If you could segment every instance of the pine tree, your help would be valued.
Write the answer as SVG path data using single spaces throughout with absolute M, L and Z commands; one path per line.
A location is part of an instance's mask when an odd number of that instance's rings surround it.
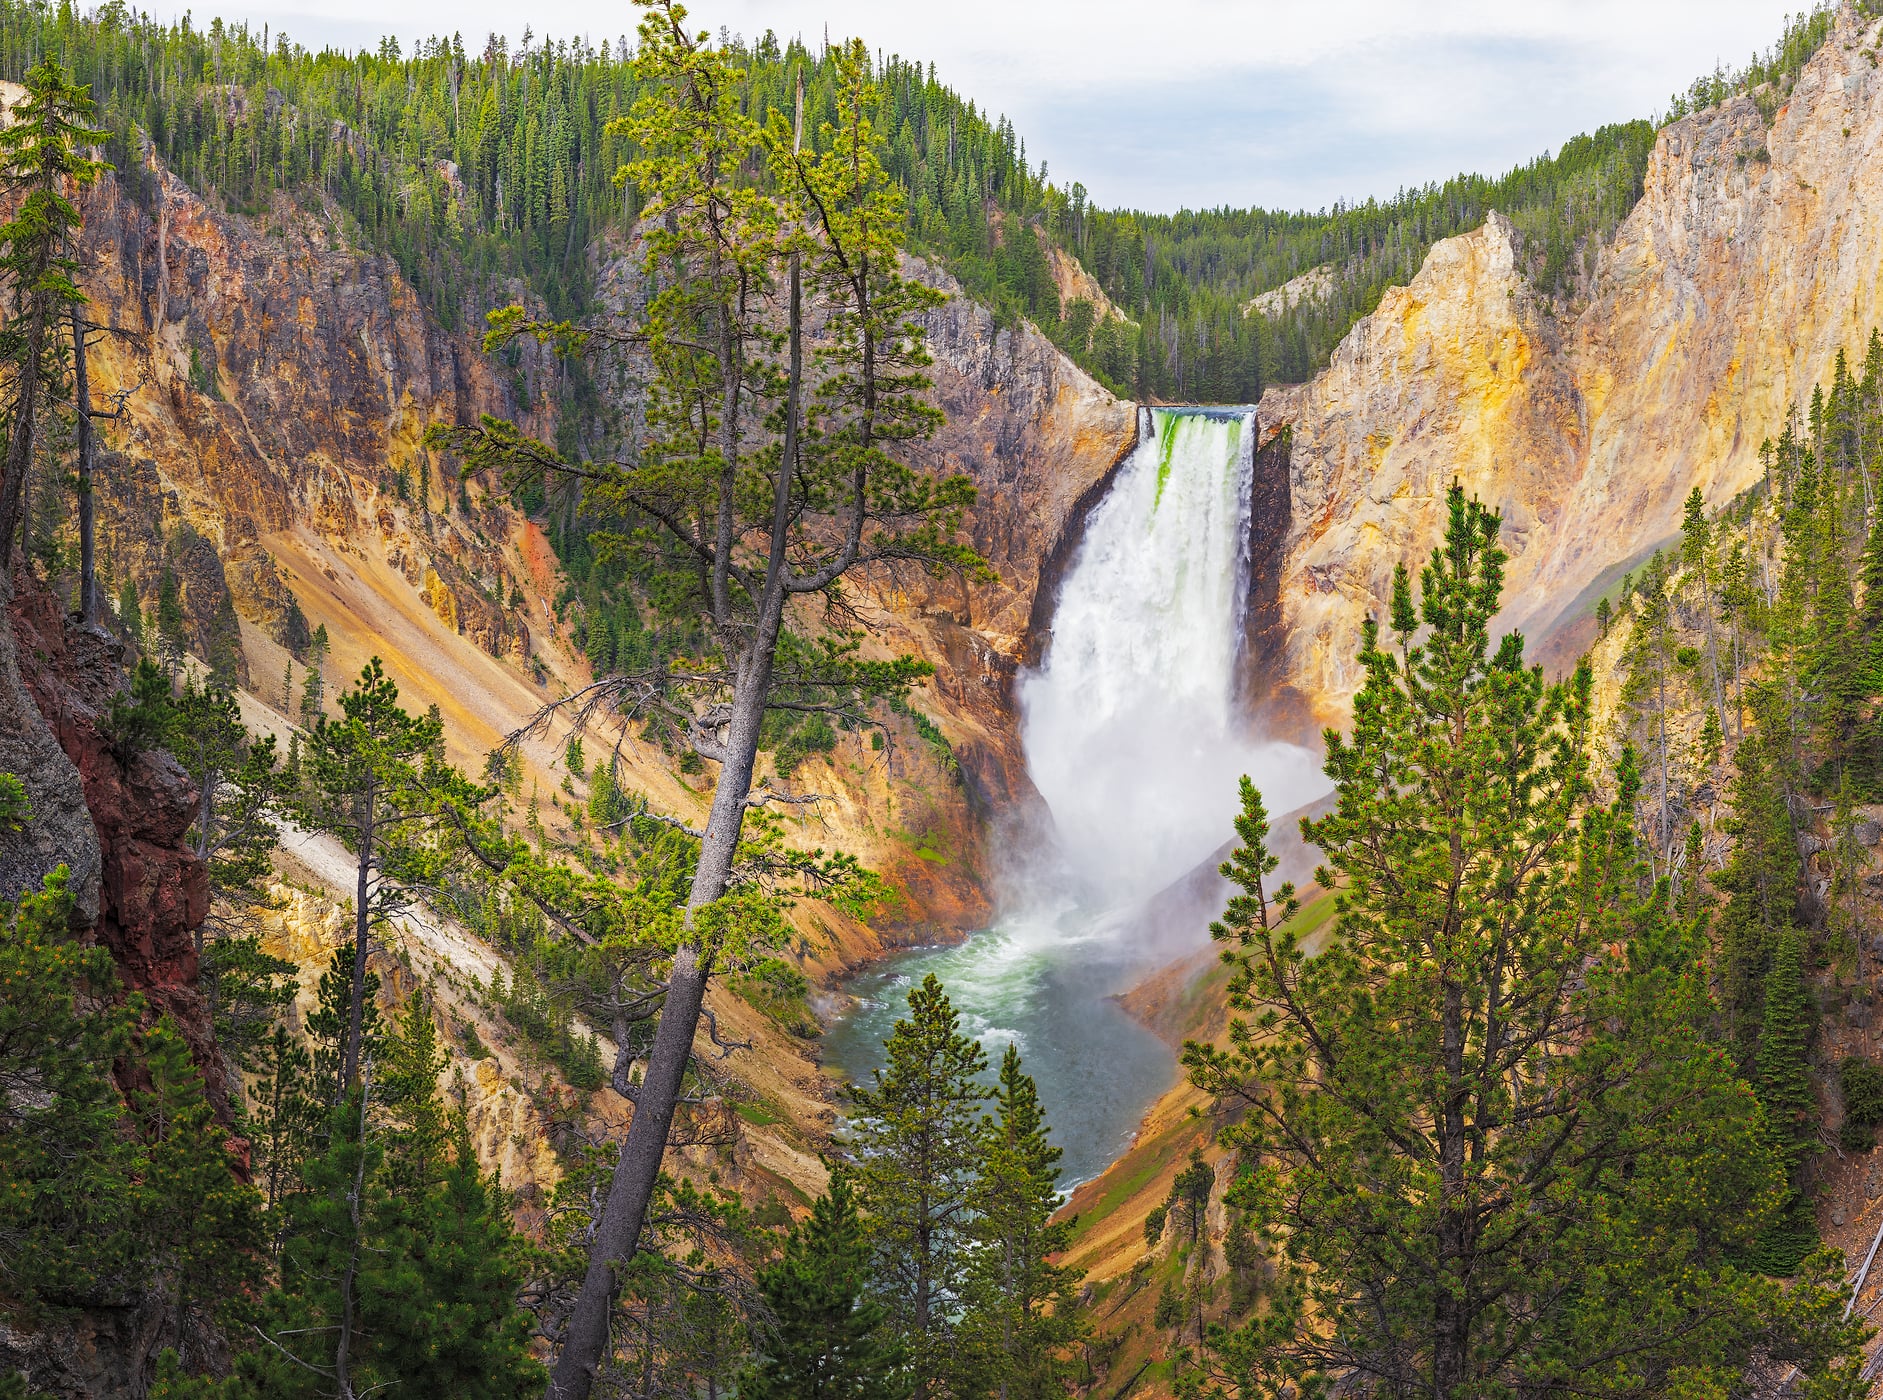
M 1730 789 L 1733 814 L 1726 828 L 1735 839 L 1734 853 L 1714 883 L 1728 897 L 1717 922 L 1717 967 L 1722 1017 L 1743 1073 L 1754 1074 L 1765 983 L 1778 942 L 1795 921 L 1799 870 L 1796 841 L 1790 813 L 1773 773 L 1767 737 L 1762 731 L 1744 738 L 1735 755 L 1737 770 Z
M 1883 695 L 1883 518 L 1871 529 L 1860 560 L 1861 595 L 1854 625 L 1853 653 L 1843 663 L 1859 677 L 1861 697 L 1871 700 Z M 1883 723 L 1875 715 L 1862 724 L 1853 761 L 1864 792 L 1883 793 Z
M 1209 1201 L 1216 1182 L 1215 1169 L 1205 1158 L 1200 1147 L 1193 1147 L 1186 1166 L 1174 1177 L 1165 1205 L 1167 1217 L 1187 1239 L 1188 1248 L 1183 1277 L 1186 1310 L 1197 1345 L 1201 1347 L 1207 1340 L 1204 1311 L 1208 1298 L 1208 1256 L 1206 1231 Z
M 1656 870 L 1663 873 L 1671 867 L 1673 844 L 1673 761 L 1668 724 L 1675 693 L 1673 616 L 1665 560 L 1657 553 L 1644 571 L 1634 606 L 1633 625 L 1623 663 L 1627 672 L 1622 695 L 1641 731 L 1655 793 L 1654 848 L 1660 857 Z
M 981 1107 L 991 1095 L 975 1078 L 987 1068 L 981 1046 L 958 1032 L 959 1017 L 935 976 L 931 973 L 908 996 L 909 1018 L 898 1021 L 886 1045 L 887 1068 L 876 1071 L 872 1088 L 851 1087 L 851 1137 L 858 1197 L 868 1219 L 875 1260 L 873 1283 L 888 1307 L 889 1326 L 906 1348 L 915 1374 L 918 1400 L 935 1394 L 946 1369 L 966 1278 L 984 1130 Z
M 117 1306 L 128 1295 L 160 1301 L 157 1322 L 178 1335 L 254 1282 L 259 1233 L 256 1192 L 236 1177 L 225 1127 L 214 1118 L 187 1043 L 166 1018 L 138 1032 L 143 998 L 125 998 L 108 950 L 76 944 L 70 933 L 72 901 L 61 866 L 38 893 L 22 899 L 0 917 L 0 1103 L 0 1288 L 16 1315 L 35 1321 L 52 1309 Z M 114 1062 L 135 1086 L 127 1105 L 111 1075 Z
M 530 1354 L 531 1318 L 515 1304 L 524 1279 L 523 1260 L 502 1191 L 482 1173 L 463 1117 L 447 1124 L 430 1085 L 426 1087 L 430 1113 L 419 1116 L 445 1130 L 438 1142 L 427 1132 L 391 1140 L 387 1186 L 374 1227 L 374 1252 L 362 1278 L 361 1324 L 368 1339 L 375 1374 L 399 1378 L 433 1393 L 473 1400 L 513 1400 L 541 1389 L 546 1373 Z M 430 1022 L 430 1013 L 420 1007 L 423 1023 L 408 1021 L 409 1030 Z M 422 1046 L 413 1048 L 414 1065 L 424 1057 Z M 418 1172 L 429 1176 L 421 1190 Z
M 325 712 L 325 691 L 324 668 L 329 652 L 329 641 L 324 622 L 314 629 L 309 641 L 305 661 L 306 668 L 301 705 L 302 724 L 311 729 Z
M 1744 543 L 1736 540 L 1722 568 L 1720 599 L 1722 621 L 1729 631 L 1731 663 L 1730 731 L 1743 737 L 1744 727 L 1742 677 L 1749 639 L 1748 633 L 1754 622 L 1754 611 L 1761 600 L 1753 582 L 1751 568 Z
M 328 967 L 318 982 L 315 1009 L 308 1015 L 306 1027 L 311 1047 L 311 1063 L 317 1091 L 322 1089 L 321 1102 L 331 1105 L 334 1100 L 334 1086 L 341 1080 L 356 989 L 361 1010 L 356 1042 L 360 1055 L 377 1058 L 385 1040 L 377 1000 L 382 979 L 369 969 L 362 979 L 356 979 L 352 950 L 344 946 L 335 949 Z
M 0 591 L 10 591 L 15 544 L 22 528 L 26 493 L 47 402 L 65 395 L 67 378 L 59 334 L 62 322 L 84 299 L 75 282 L 78 266 L 73 254 L 81 216 L 67 193 L 96 180 L 109 166 L 82 153 L 106 140 L 106 133 L 89 125 L 94 109 L 88 90 L 75 84 L 60 62 L 45 58 L 25 74 L 26 97 L 12 107 L 8 124 L 0 130 L 0 192 L 14 212 L 0 227 L 0 284 L 6 299 L 5 327 L 0 332 L 0 358 L 11 370 L 4 463 L 0 467 Z
M 271 871 L 271 856 L 278 843 L 277 807 L 288 791 L 277 757 L 275 737 L 254 738 L 241 721 L 239 704 L 232 690 L 216 685 L 199 687 L 191 678 L 174 701 L 164 743 L 197 786 L 197 809 L 185 840 L 208 868 L 212 898 L 248 906 L 262 902 L 260 883 Z M 195 931 L 198 959 L 204 958 L 206 937 L 214 933 L 233 934 L 215 914 Z M 216 985 L 212 978 L 208 989 L 215 1009 Z
M 1674 915 L 1666 884 L 1644 882 L 1633 830 L 1639 777 L 1625 754 L 1612 803 L 1597 803 L 1587 755 L 1588 665 L 1558 684 L 1525 663 L 1519 634 L 1491 647 L 1503 580 L 1498 518 L 1453 487 L 1446 540 L 1423 571 L 1417 607 L 1405 572 L 1396 575 L 1385 644 L 1375 623 L 1364 628 L 1353 734 L 1325 736 L 1337 805 L 1303 832 L 1327 857 L 1317 882 L 1335 893 L 1339 935 L 1310 958 L 1291 924 L 1256 916 L 1265 849 L 1223 867 L 1244 893 L 1214 932 L 1231 947 L 1233 1020 L 1227 1046 L 1186 1045 L 1190 1076 L 1234 1120 L 1219 1136 L 1242 1163 L 1229 1197 L 1268 1237 L 1279 1267 L 1265 1313 L 1211 1337 L 1214 1362 L 1247 1393 L 1308 1392 L 1358 1372 L 1377 1390 L 1447 1397 L 1535 1389 L 1660 1392 L 1672 1385 L 1730 1386 L 1776 1327 L 1805 1370 L 1835 1385 L 1854 1334 L 1837 1322 L 1840 1270 L 1820 1255 L 1790 1292 L 1737 1269 L 1783 1200 L 1783 1173 L 1751 1093 L 1704 1037 L 1711 1015 L 1696 929 Z M 1745 1324 L 1707 1330 L 1726 1315 Z
M 747 1400 L 902 1400 L 912 1388 L 900 1347 L 889 1337 L 884 1305 L 867 1294 L 871 1248 L 848 1177 L 842 1169 L 833 1171 L 827 1192 L 813 1203 L 812 1215 L 789 1233 L 781 1259 L 759 1275 L 759 1286 L 772 1321 L 758 1349 L 758 1358 L 742 1379 L 738 1393 Z
M 251 1110 L 248 1123 L 253 1167 L 261 1185 L 270 1225 L 280 1222 L 279 1205 L 298 1186 L 302 1164 L 315 1146 L 325 1117 L 314 1082 L 312 1058 L 285 1024 L 277 1021 L 266 1039 L 262 1041 L 252 1063 L 257 1082 L 250 1097 Z
M 1805 1258 L 1818 1246 L 1818 1236 L 1809 1196 L 1798 1177 L 1804 1164 L 1817 1150 L 1818 1109 L 1809 1076 L 1808 1053 L 1814 1019 L 1804 978 L 1802 933 L 1793 927 L 1779 932 L 1764 986 L 1764 1003 L 1757 1057 L 1757 1087 L 1773 1149 L 1790 1171 L 1790 1187 L 1783 1210 L 1767 1226 L 1749 1256 L 1765 1271 L 1780 1278 L 1796 1273 Z
M 168 1289 L 175 1314 L 183 1317 L 191 1308 L 248 1291 L 258 1280 L 257 1258 L 262 1239 L 258 1194 L 237 1176 L 227 1145 L 228 1131 L 216 1121 L 204 1093 L 201 1076 L 179 1031 L 165 1018 L 142 1036 L 141 1059 L 151 1087 L 132 1096 L 144 1139 L 141 1185 L 146 1226 L 142 1243 L 149 1279 Z
M 143 618 L 142 607 L 134 580 L 127 574 L 120 586 L 116 606 L 117 617 L 120 625 L 134 646 L 141 648 L 143 644 Z
M 166 564 L 160 576 L 155 619 L 156 647 L 159 662 L 173 682 L 188 650 L 187 615 L 183 603 L 180 583 L 174 570 Z
M 374 657 L 363 670 L 356 684 L 340 698 L 341 719 L 320 715 L 315 721 L 303 763 L 306 786 L 298 814 L 307 825 L 338 835 L 353 851 L 355 873 L 354 924 L 351 954 L 351 1005 L 335 1083 L 335 1101 L 356 1080 L 361 1053 L 364 992 L 373 930 L 406 906 L 408 885 L 436 881 L 448 859 L 441 849 L 425 845 L 427 835 L 484 797 L 441 761 L 442 725 L 435 713 L 415 718 L 398 706 L 398 690 Z
M 1852 663 L 1858 651 L 1851 578 L 1834 537 L 1827 538 L 1821 553 L 1822 575 L 1816 587 L 1809 642 L 1808 671 L 1810 688 L 1817 700 L 1816 726 L 1825 777 L 1831 785 L 1838 781 L 1854 749 L 1861 708 L 1869 693 L 1863 666 Z M 1826 513 L 1836 510 L 1834 493 Z
M 23 898 L 0 917 L 0 1079 L 9 1089 L 0 1099 L 0 1273 L 9 1301 L 30 1316 L 47 1300 L 97 1297 L 124 1279 L 138 1257 L 131 1189 L 137 1166 L 134 1140 L 123 1131 L 118 1093 L 108 1067 L 133 1049 L 134 1010 L 116 1003 L 117 977 L 108 949 L 78 945 L 69 935 L 71 900 L 63 866 L 48 877 L 43 891 Z
M 408 1009 L 400 1023 L 405 1033 L 384 1047 L 389 1061 L 406 1067 L 405 1093 L 427 1099 L 379 1108 L 371 1058 L 361 1079 L 326 1116 L 322 1146 L 305 1158 L 296 1188 L 284 1196 L 278 1284 L 260 1306 L 263 1344 L 241 1357 L 241 1374 L 268 1400 L 360 1397 L 393 1386 L 483 1400 L 516 1400 L 541 1388 L 544 1371 L 529 1355 L 529 1320 L 516 1306 L 523 1262 L 503 1195 L 480 1171 L 463 1121 L 448 1123 L 431 1084 L 420 1090 L 417 1076 L 437 1062 L 435 1041 L 428 1042 L 429 1011 Z M 439 1133 L 412 1134 L 412 1122 L 444 1125 L 445 1150 L 437 1151 Z
M 965 1289 L 956 1395 L 997 1395 L 1002 1400 L 1042 1400 L 1066 1394 L 1067 1377 L 1061 1354 L 1080 1334 L 1074 1301 L 1081 1273 L 1049 1262 L 1070 1243 L 1076 1221 L 1053 1219 L 1060 1203 L 1058 1184 L 1061 1150 L 1049 1143 L 1049 1131 L 1033 1080 L 1023 1072 L 1017 1048 L 1009 1043 L 1000 1065 L 992 1114 L 985 1129 L 973 1228 L 974 1244 Z
M 1704 499 L 1698 487 L 1693 487 L 1684 504 L 1681 559 L 1690 588 L 1697 589 L 1704 626 L 1709 671 L 1714 707 L 1721 712 L 1725 709 L 1725 692 L 1719 660 L 1714 604 L 1716 587 L 1712 524 L 1706 517 Z
M 1808 1052 L 1813 1030 L 1808 991 L 1804 985 L 1803 936 L 1796 928 L 1784 928 L 1778 935 L 1765 981 L 1757 1061 L 1757 1089 L 1772 1136 L 1788 1167 L 1794 1171 L 1816 1150 L 1817 1105 L 1809 1077 Z
M 438 1095 L 438 1079 L 450 1063 L 440 1042 L 432 1010 L 421 995 L 409 997 L 391 1035 L 387 1036 L 378 1056 L 374 1122 L 386 1152 L 388 1187 L 397 1197 L 418 1198 L 439 1179 L 453 1143 L 453 1129 Z
M 618 459 L 580 461 L 495 419 L 431 433 L 429 442 L 458 451 L 468 468 L 500 470 L 514 491 L 581 481 L 584 509 L 619 523 L 647 554 L 704 561 L 675 600 L 707 627 L 725 665 L 689 673 L 666 664 L 611 683 L 617 706 L 650 679 L 666 698 L 658 708 L 684 724 L 695 759 L 720 765 L 686 907 L 686 937 L 674 954 L 647 1068 L 553 1380 L 563 1400 L 586 1400 L 605 1349 L 615 1262 L 634 1258 L 655 1190 L 716 956 L 704 910 L 728 898 L 766 713 L 793 688 L 839 703 L 905 689 L 923 667 L 912 658 L 863 664 L 845 647 L 788 645 L 791 599 L 825 593 L 855 568 L 892 557 L 982 573 L 986 563 L 956 536 L 975 489 L 966 476 L 934 474 L 912 460 L 912 444 L 932 433 L 942 417 L 929 400 L 923 313 L 939 304 L 939 293 L 902 273 L 906 189 L 887 168 L 875 61 L 859 39 L 828 52 L 827 123 L 807 131 L 801 101 L 792 116 L 747 87 L 740 46 L 703 41 L 674 0 L 647 5 L 632 65 L 641 89 L 627 119 L 609 125 L 635 155 L 621 172 L 643 205 L 645 268 L 654 290 L 636 324 L 597 327 L 645 346 L 651 372 L 644 434 Z M 584 340 L 511 308 L 494 318 L 492 346 L 537 336 L 570 351 Z M 709 731 L 692 720 L 701 690 L 727 721 Z M 806 356 L 807 327 L 818 327 L 824 343 Z
M 376 1383 L 364 1358 L 365 1340 L 361 1332 L 361 1285 L 374 1246 L 366 1225 L 382 1204 L 378 1173 L 382 1152 L 366 1131 L 371 1084 L 369 1078 L 355 1086 L 328 1111 L 322 1147 L 303 1162 L 300 1188 L 284 1199 L 285 1226 L 278 1256 L 278 1285 L 262 1302 L 260 1328 L 267 1344 L 241 1357 L 243 1374 L 270 1400 L 353 1400 Z

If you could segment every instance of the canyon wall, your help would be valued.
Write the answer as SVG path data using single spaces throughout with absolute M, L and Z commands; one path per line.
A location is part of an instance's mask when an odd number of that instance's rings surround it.
M 86 196 L 82 278 L 98 320 L 117 328 L 92 349 L 94 397 L 124 409 L 106 428 L 100 474 L 101 562 L 114 599 L 128 582 L 147 611 L 170 573 L 185 605 L 191 649 L 205 658 L 233 648 L 247 689 L 278 710 L 292 710 L 304 670 L 292 662 L 310 628 L 324 624 L 332 641 L 331 690 L 377 653 L 411 703 L 440 705 L 454 758 L 470 767 L 544 703 L 587 681 L 587 668 L 553 611 L 561 582 L 543 533 L 499 501 L 487 481 L 463 485 L 421 445 L 426 426 L 496 413 L 553 437 L 558 367 L 532 348 L 501 358 L 481 351 L 482 305 L 460 307 L 455 328 L 427 312 L 390 259 L 359 251 L 335 206 L 284 196 L 252 216 L 202 200 L 147 152 L 143 168 L 104 181 Z M 815 816 L 792 817 L 813 844 L 839 843 L 891 875 L 908 895 L 899 922 L 971 928 L 988 915 L 974 851 L 982 813 L 1026 788 L 1007 703 L 1042 565 L 1076 504 L 1131 442 L 1135 419 L 1028 324 L 998 325 L 942 273 L 915 263 L 951 300 L 931 316 L 937 400 L 950 421 L 921 451 L 927 464 L 969 474 L 982 489 L 966 531 L 1000 576 L 986 584 L 909 572 L 858 580 L 853 596 L 883 651 L 912 651 L 937 667 L 915 701 L 946 733 L 959 760 L 959 782 L 918 740 L 873 759 L 866 748 L 836 754 L 816 785 L 838 796 Z M 703 814 L 705 794 L 661 752 L 628 739 L 622 748 L 630 780 L 662 809 L 688 818 Z M 531 778 L 547 791 L 563 778 L 561 727 L 524 748 Z M 603 300 L 632 297 L 634 254 L 606 246 L 596 253 Z M 938 828 L 965 858 L 944 868 L 913 853 Z
M 1563 308 L 1530 288 L 1516 232 L 1504 218 L 1436 246 L 1409 286 L 1389 291 L 1311 383 L 1268 390 L 1260 408 L 1266 433 L 1289 432 L 1292 517 L 1277 594 L 1288 705 L 1275 713 L 1296 732 L 1341 721 L 1360 676 L 1353 657 L 1361 619 L 1382 610 L 1396 562 L 1419 565 L 1444 531 L 1444 494 L 1453 479 L 1503 512 L 1510 561 L 1506 619 L 1539 640 L 1559 639 L 1544 655 L 1560 666 L 1577 650 L 1578 626 L 1606 582 L 1677 534 L 1683 499 L 1695 485 L 1716 508 L 1760 478 L 1759 447 L 1829 374 L 1839 349 L 1860 361 L 1870 329 L 1883 324 L 1883 77 L 1875 67 L 1879 25 L 1846 9 L 1769 123 L 1752 97 L 1741 96 L 1665 127 L 1652 150 L 1641 201 L 1596 256 L 1585 294 Z
M 976 486 L 977 500 L 965 513 L 962 532 L 996 575 L 988 582 L 907 565 L 855 571 L 845 579 L 848 598 L 869 625 L 874 655 L 913 654 L 933 663 L 936 675 L 918 690 L 918 706 L 939 722 L 958 758 L 968 799 L 979 817 L 1031 800 L 1011 705 L 1016 669 L 1036 657 L 1042 592 L 1048 596 L 1083 517 L 1111 471 L 1136 442 L 1136 408 L 1105 391 L 1029 321 L 1002 322 L 942 269 L 922 259 L 906 258 L 903 274 L 944 294 L 946 302 L 924 316 L 931 354 L 932 401 L 945 418 L 933 437 L 909 446 L 914 462 L 940 475 L 966 475 Z M 644 298 L 639 246 L 610 240 L 598 273 L 599 302 L 612 315 L 631 322 Z M 608 365 L 603 385 L 619 423 L 635 420 L 638 366 L 620 361 Z

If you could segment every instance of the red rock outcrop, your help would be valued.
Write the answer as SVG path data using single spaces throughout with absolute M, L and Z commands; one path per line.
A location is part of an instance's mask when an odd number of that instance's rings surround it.
M 162 750 L 121 754 L 101 730 L 100 721 L 122 681 L 122 646 L 102 632 L 74 625 L 55 596 L 21 573 L 10 612 L 13 635 L 23 657 L 21 676 L 45 723 L 79 777 L 100 853 L 95 916 L 89 934 L 110 951 L 126 987 L 141 993 L 155 1014 L 168 1014 L 187 1041 L 219 1115 L 228 1120 L 229 1097 L 221 1055 L 216 1052 L 208 1010 L 196 987 L 198 964 L 193 933 L 207 917 L 209 894 L 206 865 L 184 844 L 195 806 L 195 786 L 174 759 Z

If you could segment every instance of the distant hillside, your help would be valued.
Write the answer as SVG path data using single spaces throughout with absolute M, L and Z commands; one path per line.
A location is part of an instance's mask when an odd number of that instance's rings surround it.
M 285 34 L 228 21 L 161 23 L 115 0 L 94 10 L 0 2 L 0 78 L 17 80 L 42 53 L 58 53 L 99 98 L 111 157 L 137 194 L 146 141 L 181 178 L 239 212 L 259 212 L 275 190 L 323 190 L 348 214 L 356 240 L 394 257 L 423 300 L 449 327 L 509 298 L 518 279 L 563 315 L 588 307 L 595 265 L 586 252 L 607 227 L 639 212 L 636 191 L 614 184 L 628 150 L 608 129 L 639 97 L 625 36 L 596 46 L 530 36 L 514 53 L 499 39 L 470 50 L 461 35 L 424 41 L 408 54 L 389 39 L 374 53 L 309 52 Z M 940 260 L 1003 319 L 1025 315 L 1116 391 L 1128 397 L 1253 402 L 1268 384 L 1304 381 L 1389 287 L 1407 283 L 1434 242 L 1477 227 L 1494 207 L 1522 233 L 1530 275 L 1553 294 L 1573 291 L 1591 241 L 1606 237 L 1637 200 L 1654 126 L 1644 120 L 1606 127 L 1496 178 L 1470 175 L 1316 213 L 1229 209 L 1158 214 L 1091 208 L 1081 184 L 1053 185 L 1013 128 L 939 81 L 933 66 L 891 55 L 882 66 L 891 169 L 907 190 L 911 246 Z M 807 72 L 813 130 L 832 102 L 824 57 L 766 34 L 750 42 L 721 33 L 743 56 L 749 105 L 779 104 L 795 70 Z M 1829 8 L 1794 18 L 1775 47 L 1740 74 L 1713 73 L 1673 102 L 1675 116 L 1738 86 L 1785 88 L 1828 31 Z M 1126 319 L 1063 300 L 1050 246 L 1073 253 Z M 1326 268 L 1325 294 L 1250 316 L 1252 299 L 1316 268 Z

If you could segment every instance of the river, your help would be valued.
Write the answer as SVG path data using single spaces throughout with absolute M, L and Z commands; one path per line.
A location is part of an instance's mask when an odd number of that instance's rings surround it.
M 867 1085 L 883 1061 L 882 1044 L 907 1010 L 906 994 L 930 972 L 942 981 L 961 1016 L 962 1031 L 980 1041 L 990 1060 L 989 1081 L 1008 1043 L 1015 1044 L 1048 1112 L 1055 1143 L 1063 1149 L 1061 1187 L 1067 1189 L 1098 1175 L 1127 1148 L 1147 1106 L 1174 1083 L 1177 1067 L 1173 1052 L 1110 999 L 1143 972 L 1143 966 L 1074 909 L 1059 914 L 1009 919 L 954 946 L 912 949 L 884 961 L 848 984 L 857 1006 L 834 1025 L 825 1038 L 826 1061 L 848 1080 Z

